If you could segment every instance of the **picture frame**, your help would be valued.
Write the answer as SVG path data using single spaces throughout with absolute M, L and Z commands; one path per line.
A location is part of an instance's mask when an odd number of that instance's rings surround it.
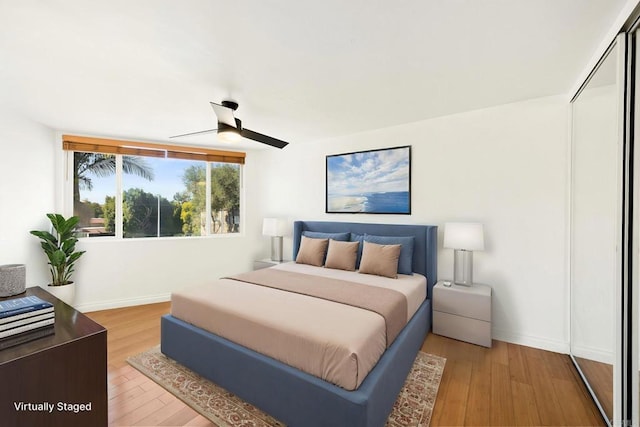
M 331 155 L 326 155 L 326 174 L 325 213 L 374 214 L 396 214 L 407 215 L 411 214 L 411 146 L 394 147 Z

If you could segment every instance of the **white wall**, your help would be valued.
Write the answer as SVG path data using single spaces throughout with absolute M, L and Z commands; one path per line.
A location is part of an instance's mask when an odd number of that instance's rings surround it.
M 0 107 L 0 264 L 26 264 L 27 286 L 32 286 L 47 282 L 48 272 L 46 258 L 42 253 L 37 238 L 29 234 L 29 230 L 45 228 L 49 220 L 44 216 L 55 209 L 55 193 L 54 148 L 52 144 L 54 133 L 50 130 L 13 112 L 3 111 Z
M 76 306 L 82 310 L 87 311 L 170 300 L 170 292 L 186 287 L 209 283 L 220 277 L 249 270 L 254 256 L 254 245 L 246 235 L 190 239 L 177 238 L 114 240 L 85 239 L 79 244 L 79 248 L 88 251 L 78 264 L 74 280 L 78 285 L 76 292 Z
M 260 172 L 260 180 L 252 184 L 258 186 L 260 216 L 279 216 L 290 219 L 433 224 L 441 226 L 448 221 L 479 221 L 485 224 L 486 251 L 474 253 L 474 280 L 493 286 L 493 330 L 494 338 L 557 351 L 568 352 L 568 294 L 566 253 L 568 197 L 568 106 L 564 97 L 551 97 L 512 104 L 307 144 L 291 144 L 283 150 L 262 151 L 256 158 Z M 374 215 L 324 214 L 325 155 L 402 145 L 412 145 L 412 215 Z M 439 249 L 439 279 L 452 278 L 452 250 Z M 291 237 L 285 239 L 285 254 L 291 254 Z

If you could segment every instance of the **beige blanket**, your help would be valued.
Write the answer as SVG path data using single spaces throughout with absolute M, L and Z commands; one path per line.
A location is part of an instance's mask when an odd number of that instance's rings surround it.
M 300 370 L 349 390 L 358 388 L 384 352 L 386 347 L 387 326 L 384 317 L 374 312 L 360 308 L 294 292 L 290 292 L 230 279 L 220 279 L 208 284 L 186 288 L 173 292 L 171 312 L 175 317 Z M 359 293 L 359 298 L 368 293 L 371 287 L 387 288 L 403 294 L 408 302 L 407 322 L 426 297 L 426 277 L 416 274 L 409 276 L 401 275 L 396 279 L 299 264 L 291 262 L 270 268 L 304 274 L 305 278 L 318 276 L 334 278 L 348 288 L 355 282 L 366 287 L 366 292 Z
M 368 310 L 376 313 L 384 317 L 386 328 L 386 346 L 390 346 L 407 322 L 407 300 L 404 294 L 394 290 L 372 286 L 325 277 L 315 276 L 294 272 L 268 268 L 245 273 L 225 278 L 315 297 Z

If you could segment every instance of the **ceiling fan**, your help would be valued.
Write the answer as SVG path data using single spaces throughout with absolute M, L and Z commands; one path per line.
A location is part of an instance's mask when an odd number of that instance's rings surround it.
M 242 123 L 240 119 L 234 117 L 234 112 L 238 107 L 238 103 L 227 100 L 223 100 L 221 105 L 210 101 L 211 106 L 217 116 L 218 128 L 172 136 L 169 138 L 174 138 L 216 132 L 221 140 L 228 142 L 235 142 L 240 141 L 242 137 L 246 138 L 281 149 L 285 147 L 289 143 L 279 139 L 268 136 L 242 127 Z

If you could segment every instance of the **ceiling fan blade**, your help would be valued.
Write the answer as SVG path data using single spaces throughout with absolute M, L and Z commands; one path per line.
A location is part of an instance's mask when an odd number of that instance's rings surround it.
M 216 114 L 218 121 L 226 124 L 235 128 L 237 127 L 235 119 L 233 113 L 233 109 L 223 105 L 217 104 L 213 102 L 210 102 L 211 106 Z
M 240 130 L 241 136 L 250 139 L 281 149 L 288 145 L 288 142 L 283 141 L 272 137 L 255 132 L 245 128 Z
M 180 137 L 196 135 L 200 134 L 204 134 L 213 132 L 217 131 L 217 128 L 213 128 L 215 129 L 212 129 L 200 131 L 188 133 L 177 135 L 171 136 L 168 138 L 176 138 Z

